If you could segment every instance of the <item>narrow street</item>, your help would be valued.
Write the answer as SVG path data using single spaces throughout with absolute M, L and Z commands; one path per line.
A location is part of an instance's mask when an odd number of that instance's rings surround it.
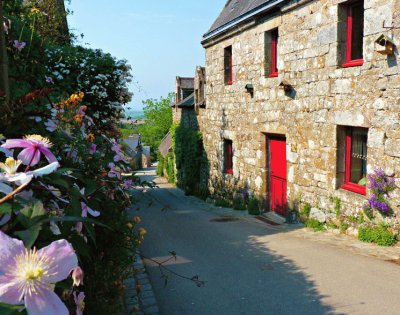
M 162 179 L 157 179 L 160 188 L 149 190 L 141 196 L 141 201 L 135 206 L 140 208 L 139 212 L 134 211 L 133 215 L 138 215 L 143 219 L 141 224 L 148 232 L 141 248 L 143 255 L 148 258 L 145 262 L 162 315 L 221 314 L 400 314 L 399 284 L 400 280 L 400 265 L 381 260 L 324 242 L 302 237 L 301 228 L 287 225 L 273 226 L 258 220 L 240 211 L 216 208 L 192 197 L 187 197 L 178 189 L 168 184 Z M 166 285 L 159 268 L 152 260 L 161 262 L 171 257 L 170 251 L 176 252 L 178 259 L 168 261 L 164 266 L 181 276 L 170 274 Z M 154 167 L 138 173 L 143 180 L 155 180 Z M 199 288 L 195 283 L 179 276 L 192 277 L 197 276 L 206 283 Z M 228 215 L 232 220 L 220 220 Z

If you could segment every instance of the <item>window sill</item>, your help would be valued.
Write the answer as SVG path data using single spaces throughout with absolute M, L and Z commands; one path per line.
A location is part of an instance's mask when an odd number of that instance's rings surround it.
M 364 62 L 364 60 L 363 59 L 359 59 L 357 60 L 351 60 L 343 64 L 342 67 L 347 68 L 347 67 L 351 67 L 362 66 Z
M 233 175 L 233 170 L 226 170 L 225 172 L 224 170 L 224 175 Z
M 275 72 L 271 73 L 267 76 L 271 78 L 272 77 L 278 77 L 278 72 Z
M 360 194 L 365 196 L 366 194 L 366 187 L 364 186 L 362 186 L 349 182 L 344 184 L 341 187 L 342 189 L 350 191 L 355 193 Z

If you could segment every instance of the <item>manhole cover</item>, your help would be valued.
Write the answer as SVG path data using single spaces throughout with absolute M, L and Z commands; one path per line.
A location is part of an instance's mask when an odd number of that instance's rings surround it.
M 239 219 L 235 217 L 224 216 L 226 217 L 222 217 L 211 219 L 210 222 L 227 222 L 238 221 Z

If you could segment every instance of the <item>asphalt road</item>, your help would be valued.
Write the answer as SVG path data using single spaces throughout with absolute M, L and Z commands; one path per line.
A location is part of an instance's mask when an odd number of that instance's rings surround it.
M 162 315 L 186 315 L 199 314 L 203 315 L 266 314 L 400 314 L 400 266 L 392 263 L 360 255 L 329 245 L 291 236 L 287 227 L 273 226 L 241 214 L 236 211 L 218 210 L 184 196 L 179 190 L 167 184 L 162 184 L 159 189 L 148 190 L 140 199 L 138 215 L 142 217 L 142 225 L 148 232 L 142 246 L 142 253 L 147 257 L 160 262 L 172 257 L 168 252 L 175 251 L 178 259 L 169 261 L 164 265 L 179 276 L 164 271 L 168 276 L 167 286 L 158 265 L 150 260 L 145 261 L 160 309 Z M 239 216 L 236 221 L 217 222 L 220 217 L 233 213 Z M 194 282 L 181 277 L 191 278 L 196 275 L 206 283 L 199 288 Z M 144 179 L 153 179 L 154 172 L 151 170 L 141 174 Z

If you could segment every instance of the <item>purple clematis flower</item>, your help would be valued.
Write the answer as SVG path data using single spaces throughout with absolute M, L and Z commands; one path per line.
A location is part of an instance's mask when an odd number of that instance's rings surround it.
M 24 304 L 29 315 L 41 315 L 46 314 L 69 315 L 68 309 L 54 292 L 54 284 L 68 277 L 72 270 L 77 266 L 78 262 L 77 257 L 70 243 L 65 240 L 58 240 L 39 250 L 29 250 L 25 248 L 22 241 L 12 238 L 0 231 L 0 302 L 13 305 L 20 305 Z
M 22 161 L 22 163 L 28 166 L 33 166 L 39 163 L 41 154 L 43 154 L 50 163 L 57 162 L 57 160 L 53 153 L 48 149 L 52 147 L 51 142 L 46 138 L 39 135 L 30 135 L 22 139 L 10 139 L 5 141 L 7 142 L 1 146 L 6 149 L 19 148 L 25 148 L 18 154 L 18 159 Z
M 20 52 L 25 48 L 26 44 L 25 42 L 17 40 L 14 40 L 13 46 Z
M 96 153 L 97 149 L 97 145 L 93 143 L 90 145 L 89 151 L 89 155 L 90 154 L 92 155 Z

